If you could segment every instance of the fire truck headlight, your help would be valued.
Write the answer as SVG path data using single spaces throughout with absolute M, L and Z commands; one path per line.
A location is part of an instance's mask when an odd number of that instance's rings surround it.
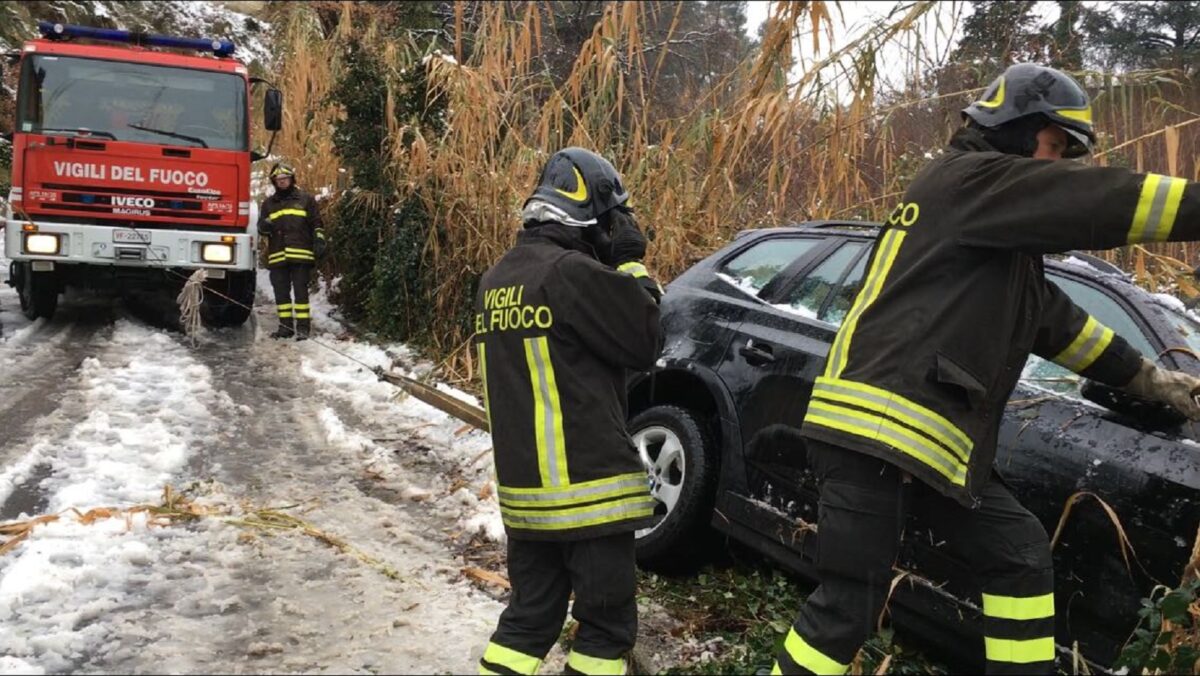
M 25 252 L 30 254 L 57 255 L 60 250 L 60 239 L 58 235 L 52 234 L 29 233 L 25 235 L 24 242 Z
M 201 258 L 204 262 L 211 263 L 228 264 L 233 262 L 233 246 L 229 244 L 219 243 L 207 243 L 202 246 Z

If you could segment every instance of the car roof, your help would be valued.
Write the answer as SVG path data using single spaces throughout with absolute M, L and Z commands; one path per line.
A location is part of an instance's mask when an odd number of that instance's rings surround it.
M 874 236 L 883 226 L 881 222 L 854 220 L 816 220 L 801 222 L 781 227 L 744 229 L 735 235 L 735 240 L 742 240 L 748 237 L 752 239 L 781 235 L 819 232 L 824 235 Z M 1085 275 L 1103 278 L 1118 276 L 1122 281 L 1130 281 L 1130 275 L 1119 267 L 1101 258 L 1084 252 L 1071 250 L 1062 255 L 1063 259 L 1047 258 L 1046 262 L 1050 267 L 1078 272 Z

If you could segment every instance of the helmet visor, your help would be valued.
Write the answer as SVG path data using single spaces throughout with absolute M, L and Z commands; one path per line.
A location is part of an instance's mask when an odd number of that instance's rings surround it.
M 1057 125 L 1067 133 L 1068 137 L 1068 144 L 1063 154 L 1064 158 L 1074 159 L 1088 155 L 1093 151 L 1093 146 L 1091 138 L 1086 134 L 1082 132 L 1065 125 Z

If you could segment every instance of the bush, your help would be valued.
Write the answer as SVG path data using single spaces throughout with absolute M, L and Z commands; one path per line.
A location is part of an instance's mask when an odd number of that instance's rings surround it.
M 403 141 L 408 142 L 417 128 L 437 135 L 444 124 L 444 105 L 426 106 L 426 86 L 423 68 L 411 68 L 400 74 L 390 73 L 376 53 L 356 42 L 348 44 L 343 77 L 330 92 L 330 99 L 345 111 L 334 130 L 335 150 L 350 172 L 350 187 L 342 193 L 331 211 L 330 236 L 335 272 L 343 277 L 335 299 L 346 317 L 383 338 L 427 346 L 431 337 L 431 301 L 436 293 L 425 255 L 431 235 L 431 217 L 419 195 L 403 196 L 399 187 L 403 179 L 390 160 L 388 97 L 391 92 L 394 127 L 407 129 Z
M 1200 588 L 1200 579 L 1195 579 L 1172 591 L 1160 586 L 1156 591 L 1166 592 L 1160 596 L 1143 599 L 1139 613 L 1140 621 L 1131 641 L 1125 646 L 1116 663 L 1116 668 L 1127 667 L 1129 673 L 1195 673 L 1200 660 L 1200 625 L 1197 621 L 1200 608 L 1197 604 L 1197 593 Z
M 0 199 L 6 199 L 11 186 L 12 145 L 3 139 L 0 139 Z

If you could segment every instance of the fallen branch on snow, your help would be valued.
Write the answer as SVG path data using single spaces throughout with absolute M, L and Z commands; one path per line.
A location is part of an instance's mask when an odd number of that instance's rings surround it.
M 193 521 L 205 518 L 216 518 L 225 523 L 245 528 L 266 531 L 295 531 L 319 541 L 374 568 L 390 579 L 401 580 L 399 572 L 385 562 L 355 547 L 344 540 L 284 511 L 299 505 L 257 509 L 243 509 L 240 515 L 234 515 L 232 507 L 210 507 L 197 504 L 187 497 L 187 491 L 181 494 L 168 485 L 164 487 L 162 503 L 158 505 L 137 505 L 126 508 L 96 508 L 83 512 L 73 508 L 57 514 L 43 515 L 22 521 L 0 524 L 0 536 L 10 536 L 0 546 L 0 556 L 7 554 L 29 538 L 35 528 L 73 515 L 78 523 L 91 525 L 101 520 L 124 517 L 128 529 L 132 529 L 134 516 L 145 513 L 147 526 L 166 527 L 182 521 Z

